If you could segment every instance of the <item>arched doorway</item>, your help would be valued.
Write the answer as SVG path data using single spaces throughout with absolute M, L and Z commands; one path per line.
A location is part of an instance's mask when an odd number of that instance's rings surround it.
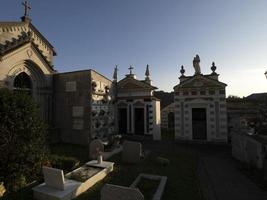
M 174 112 L 169 112 L 168 115 L 168 129 L 173 130 L 174 128 Z
M 14 90 L 14 91 L 19 92 L 21 92 L 22 91 L 27 93 L 31 95 L 32 93 L 32 82 L 30 76 L 24 72 L 23 72 L 19 74 L 15 77 L 13 86 Z

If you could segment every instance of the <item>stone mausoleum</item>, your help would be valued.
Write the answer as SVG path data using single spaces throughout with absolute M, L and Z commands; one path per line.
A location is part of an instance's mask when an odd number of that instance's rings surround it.
M 58 73 L 55 69 L 53 63 L 53 59 L 56 55 L 56 51 L 49 41 L 44 37 L 32 23 L 28 13 L 29 9 L 29 5 L 25 2 L 25 13 L 19 22 L 0 22 L 0 88 L 6 88 L 16 91 L 25 91 L 34 98 L 40 107 L 42 117 L 49 125 L 51 138 L 58 141 L 77 144 L 88 145 L 92 139 L 106 137 L 110 134 L 116 134 L 149 135 L 156 139 L 160 139 L 160 101 L 154 97 L 153 92 L 157 88 L 151 85 L 149 68 L 147 67 L 145 80 L 137 80 L 135 75 L 131 72 L 122 80 L 117 80 L 117 66 L 115 69 L 113 81 L 92 69 L 80 71 L 62 73 Z
M 129 68 L 130 72 L 124 79 L 120 80 L 117 84 L 117 94 L 116 94 L 118 113 L 118 129 L 121 134 L 129 133 L 127 134 L 148 135 L 152 135 L 154 139 L 161 139 L 160 120 L 160 100 L 154 97 L 154 90 L 158 88 L 152 86 L 152 82 L 150 76 L 149 66 L 147 65 L 145 76 L 146 76 L 145 80 L 137 80 L 136 75 L 132 73 L 133 68 L 131 67 Z
M 200 59 L 198 55 L 193 59 L 193 65 L 195 69 L 195 74 L 192 76 L 185 76 L 185 71 L 182 65 L 181 70 L 180 83 L 174 87 L 175 97 L 174 101 L 175 119 L 175 138 L 182 140 L 189 140 L 213 142 L 227 142 L 227 122 L 226 99 L 225 89 L 227 85 L 219 81 L 219 74 L 216 73 L 216 68 L 215 63 L 212 63 L 211 74 L 202 75 L 200 68 Z

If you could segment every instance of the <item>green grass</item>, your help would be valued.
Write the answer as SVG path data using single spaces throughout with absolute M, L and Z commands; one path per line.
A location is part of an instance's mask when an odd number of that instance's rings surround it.
M 146 159 L 137 164 L 126 164 L 121 161 L 121 156 L 120 154 L 113 157 L 109 160 L 115 162 L 114 171 L 101 181 L 95 185 L 86 192 L 80 195 L 76 200 L 95 200 L 100 199 L 100 193 L 101 189 L 105 183 L 109 183 L 124 186 L 130 186 L 132 183 L 140 173 L 144 173 L 167 176 L 168 178 L 162 200 L 173 200 L 177 199 L 192 200 L 201 200 L 200 196 L 196 171 L 196 160 L 193 152 L 189 147 L 170 141 L 155 142 L 151 141 L 143 145 L 143 149 L 150 151 L 150 153 Z M 80 158 L 82 162 L 88 161 L 87 157 L 88 153 L 88 149 L 87 148 L 75 145 L 57 145 L 52 147 L 52 152 L 61 155 L 70 156 Z M 31 187 L 28 187 L 15 194 L 14 194 L 3 199 L 7 200 L 33 200 Z M 170 160 L 170 164 L 166 166 L 162 166 L 155 161 L 158 156 L 166 158 Z
M 168 178 L 162 200 L 179 199 L 193 200 L 197 200 L 201 199 L 200 197 L 197 177 L 196 172 L 196 161 L 194 157 L 193 152 L 189 149 L 178 144 L 171 142 L 163 142 L 161 143 L 156 143 L 145 145 L 146 149 L 151 151 L 150 155 L 144 160 L 138 164 L 133 165 L 131 164 L 126 164 L 121 162 L 121 156 L 117 155 L 110 160 L 115 162 L 114 171 L 110 174 L 102 181 L 98 183 L 86 192 L 75 199 L 78 200 L 100 199 L 100 191 L 105 183 L 109 183 L 124 186 L 130 186 L 137 176 L 141 173 L 146 173 L 167 176 Z M 164 167 L 156 163 L 155 159 L 159 156 L 164 157 L 170 160 L 170 165 Z
M 89 148 L 90 147 L 86 146 L 71 144 L 51 144 L 50 147 L 51 154 L 59 155 L 60 156 L 64 156 L 73 157 L 79 160 L 81 162 L 79 163 L 84 163 L 88 161 L 89 159 Z
M 73 157 L 79 160 L 81 165 L 89 160 L 89 147 L 79 145 L 67 144 L 51 144 L 49 148 L 50 148 L 50 150 L 51 154 L 61 156 Z M 0 198 L 2 200 L 33 200 L 33 196 L 32 187 L 35 187 L 33 186 L 38 185 L 38 182 L 34 183 L 36 184 L 32 184 L 18 191 Z

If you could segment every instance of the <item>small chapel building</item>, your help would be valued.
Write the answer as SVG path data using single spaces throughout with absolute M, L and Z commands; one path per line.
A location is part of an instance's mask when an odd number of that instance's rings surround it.
M 117 91 L 116 97 L 117 97 L 118 129 L 120 134 L 131 134 L 143 136 L 152 136 L 156 140 L 161 140 L 160 117 L 160 100 L 154 96 L 154 92 L 157 88 L 153 86 L 150 77 L 149 65 L 147 65 L 145 76 L 146 75 L 145 80 L 137 80 L 136 75 L 132 72 L 133 68 L 131 67 L 129 68 L 130 72 L 126 77 L 118 82 L 116 87 Z
M 19 22 L 0 22 L 0 88 L 4 87 L 16 91 L 26 91 L 33 97 L 40 106 L 41 114 L 47 123 L 52 123 L 52 110 L 53 76 L 56 72 L 53 65 L 53 59 L 56 55 L 56 51 L 52 45 L 37 29 L 31 22 L 31 20 L 25 11 L 25 16 L 23 16 Z
M 227 142 L 227 122 L 226 99 L 225 87 L 228 85 L 218 80 L 219 74 L 216 73 L 216 67 L 213 61 L 211 69 L 212 70 L 211 74 L 203 75 L 200 70 L 200 59 L 198 55 L 193 59 L 193 65 L 195 69 L 195 74 L 191 76 L 185 76 L 185 71 L 183 65 L 181 69 L 180 83 L 174 87 L 175 98 L 174 99 L 175 121 L 175 139 L 185 140 L 211 142 Z

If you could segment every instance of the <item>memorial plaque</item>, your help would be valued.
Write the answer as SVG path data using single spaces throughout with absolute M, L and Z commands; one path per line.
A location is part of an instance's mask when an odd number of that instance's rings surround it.
M 76 90 L 76 81 L 69 81 L 71 82 L 66 82 L 66 86 L 65 91 L 68 92 L 75 92 Z

